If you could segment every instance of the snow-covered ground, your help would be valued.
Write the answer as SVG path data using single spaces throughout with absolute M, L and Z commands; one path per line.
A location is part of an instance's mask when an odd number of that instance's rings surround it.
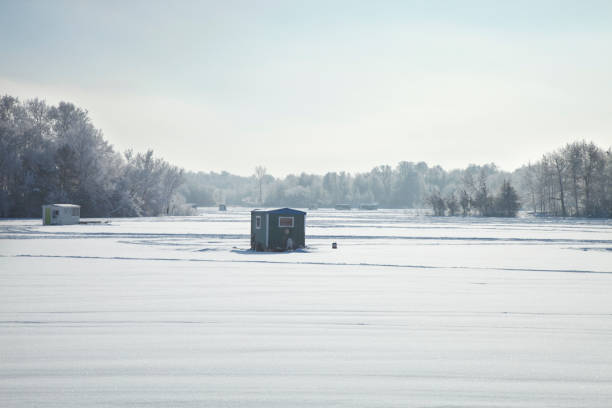
M 612 399 L 612 222 L 603 220 L 435 218 L 412 211 L 309 211 L 307 218 L 307 250 L 291 253 L 253 253 L 249 251 L 249 210 L 231 208 L 225 213 L 203 208 L 201 216 L 142 219 L 113 219 L 109 225 L 42 226 L 40 220 L 0 220 L 0 407 L 82 407 L 87 406 L 216 407 L 610 407 Z

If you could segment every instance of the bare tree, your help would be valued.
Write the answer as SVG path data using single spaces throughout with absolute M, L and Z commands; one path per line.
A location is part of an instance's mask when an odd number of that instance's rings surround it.
M 572 193 L 574 201 L 574 215 L 577 216 L 580 214 L 579 203 L 580 195 L 579 183 L 581 172 L 581 148 L 580 143 L 576 142 L 566 146 L 563 151 L 563 155 L 567 158 L 570 172 L 571 180 Z
M 259 165 L 255 167 L 255 171 L 254 175 L 256 180 L 257 180 L 259 191 L 259 204 L 262 205 L 263 203 L 263 190 L 262 192 L 263 182 L 266 175 L 267 174 L 266 169 L 264 166 Z
M 465 216 L 469 215 L 471 210 L 471 198 L 468 192 L 464 189 L 463 188 L 460 192 L 460 200 L 459 202 L 461 206 L 462 211 L 462 215 Z
M 565 170 L 567 166 L 567 162 L 560 152 L 554 152 L 551 157 L 551 161 L 554 167 L 557 177 L 559 188 L 560 200 L 561 208 L 562 214 L 561 212 L 562 217 L 566 217 L 567 215 L 565 203 L 564 188 L 564 178 Z

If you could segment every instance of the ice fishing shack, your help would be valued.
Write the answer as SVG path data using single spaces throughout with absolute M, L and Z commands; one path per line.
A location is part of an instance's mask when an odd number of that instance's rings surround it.
M 306 212 L 288 208 L 279 208 L 281 209 L 269 210 L 256 209 L 251 211 L 251 249 L 258 251 L 282 251 L 295 249 L 305 247 L 305 220 Z
M 72 204 L 48 204 L 42 206 L 42 211 L 43 225 L 63 225 L 78 224 L 80 221 L 80 206 Z

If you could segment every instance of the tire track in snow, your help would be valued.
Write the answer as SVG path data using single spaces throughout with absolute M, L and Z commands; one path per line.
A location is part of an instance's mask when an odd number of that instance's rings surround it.
M 0 257 L 31 258 L 47 258 L 80 259 L 115 260 L 140 261 L 202 262 L 213 263 L 246 263 L 292 265 L 338 266 L 357 266 L 376 267 L 395 268 L 418 269 L 433 269 L 486 270 L 505 271 L 528 272 L 561 273 L 592 274 L 597 274 L 612 275 L 612 271 L 602 271 L 567 269 L 520 268 L 500 267 L 445 266 L 425 265 L 395 264 L 371 263 L 356 263 L 334 262 L 312 261 L 281 261 L 259 260 L 234 260 L 211 259 L 189 258 L 168 258 L 152 257 L 148 258 L 140 257 L 114 257 L 92 256 L 68 255 L 45 255 L 20 254 L 10 256 L 0 255 Z
M 446 241 L 502 242 L 555 244 L 595 244 L 612 245 L 612 240 L 606 239 L 581 239 L 559 238 L 532 238 L 504 237 L 436 236 L 380 235 L 306 235 L 306 239 L 366 240 L 381 240 Z M 249 234 L 193 234 L 167 233 L 163 234 L 147 233 L 140 234 L 126 233 L 81 233 L 63 232 L 43 233 L 35 232 L 0 236 L 0 239 L 69 239 L 98 238 L 133 239 L 214 239 L 227 240 L 250 239 Z

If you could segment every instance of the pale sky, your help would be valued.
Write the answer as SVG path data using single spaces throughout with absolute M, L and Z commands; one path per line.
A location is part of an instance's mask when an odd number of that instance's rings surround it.
M 400 161 L 423 161 L 450 169 L 491 162 L 509 171 L 571 141 L 586 138 L 605 148 L 612 145 L 612 1 L 166 1 L 0 1 L 0 93 L 27 99 L 37 97 L 54 104 L 64 99 L 88 110 L 94 123 L 118 151 L 154 149 L 157 155 L 188 170 L 221 171 L 250 175 L 256 165 L 263 165 L 275 176 L 301 172 L 366 171 L 379 164 L 395 165 Z

